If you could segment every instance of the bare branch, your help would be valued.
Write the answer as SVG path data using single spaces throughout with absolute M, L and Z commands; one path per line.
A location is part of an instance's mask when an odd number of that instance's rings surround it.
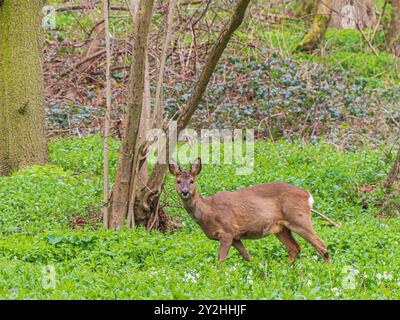
M 173 25 L 173 18 L 175 10 L 176 4 L 176 0 L 170 0 L 168 12 L 166 33 L 161 56 L 159 75 L 157 85 L 155 101 L 155 109 L 152 116 L 152 126 L 157 127 L 161 125 L 163 118 L 163 87 L 165 67 L 167 57 L 168 49 L 170 42 L 172 33 Z
M 186 126 L 199 104 L 219 60 L 233 34 L 243 21 L 246 10 L 250 0 L 239 0 L 236 7 L 231 20 L 228 25 L 221 34 L 218 41 L 213 48 L 203 68 L 198 80 L 186 106 L 178 118 L 178 132 L 182 130 Z
M 108 187 L 109 179 L 109 146 L 108 142 L 111 110 L 111 85 L 110 81 L 111 57 L 111 47 L 110 43 L 109 22 L 109 0 L 103 0 L 104 22 L 104 27 L 106 47 L 106 88 L 105 92 L 106 98 L 106 110 L 104 124 L 104 143 L 103 147 L 104 167 L 104 198 L 103 227 L 106 228 L 108 227 L 108 209 L 106 205 L 109 199 L 109 185 Z

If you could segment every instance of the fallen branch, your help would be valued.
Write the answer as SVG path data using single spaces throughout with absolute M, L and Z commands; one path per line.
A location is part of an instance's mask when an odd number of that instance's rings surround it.
M 61 76 L 63 76 L 72 71 L 76 69 L 81 65 L 101 55 L 106 53 L 106 49 L 102 49 L 80 61 L 66 71 L 61 74 Z
M 85 4 L 81 5 L 76 5 L 64 6 L 54 7 L 54 10 L 58 12 L 64 12 L 82 10 L 92 10 L 96 9 L 96 5 L 94 4 Z M 117 11 L 129 11 L 129 8 L 125 6 L 112 6 L 111 5 L 110 10 Z

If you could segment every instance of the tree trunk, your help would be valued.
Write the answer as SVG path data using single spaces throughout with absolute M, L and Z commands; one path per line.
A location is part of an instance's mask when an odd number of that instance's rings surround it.
M 400 0 L 391 0 L 392 8 L 391 20 L 390 23 L 386 37 L 386 44 L 388 51 L 393 52 L 396 56 L 400 56 Z
M 87 61 L 78 65 L 80 66 L 76 68 L 80 73 L 85 72 L 90 67 L 92 63 L 92 59 L 89 58 L 103 50 L 104 52 L 104 47 L 102 43 L 105 37 L 105 23 L 104 19 L 102 19 L 96 24 L 93 30 L 93 32 L 95 35 L 93 39 L 90 43 L 89 47 L 83 60 Z M 85 75 L 82 76 L 85 77 Z
M 397 157 L 394 164 L 392 169 L 387 178 L 384 184 L 384 185 L 388 187 L 393 185 L 397 185 L 397 187 L 400 187 L 400 146 L 397 155 Z
M 309 52 L 315 50 L 319 45 L 322 41 L 325 35 L 325 33 L 329 24 L 331 17 L 332 0 L 319 0 L 318 6 L 316 14 L 313 20 L 312 26 L 308 32 L 299 44 L 298 43 L 297 49 L 301 51 L 305 51 Z
M 42 41 L 41 12 L 43 5 L 43 0 L 4 0 L 1 5 L 0 12 L 0 175 L 8 174 L 13 171 L 34 164 L 44 164 L 47 160 L 47 149 L 44 128 L 43 70 L 42 51 Z
M 146 186 L 137 191 L 136 189 L 140 168 L 138 164 L 143 162 L 141 156 L 146 144 L 138 144 L 140 120 L 142 114 L 145 86 L 145 57 L 150 20 L 154 1 L 140 0 L 139 9 L 135 19 L 133 60 L 131 69 L 130 96 L 124 137 L 120 155 L 116 181 L 114 187 L 112 200 L 109 210 L 109 227 L 116 229 L 122 228 L 124 218 L 128 217 L 132 220 L 128 226 L 139 225 L 156 225 L 159 217 L 159 200 L 165 180 L 168 165 L 160 163 L 156 164 Z M 199 104 L 214 70 L 222 54 L 234 32 L 241 24 L 250 0 L 239 0 L 230 22 L 224 29 L 206 62 L 187 105 L 178 118 L 178 130 L 173 131 L 175 135 L 185 127 Z M 167 129 L 165 124 L 163 129 Z
M 148 57 L 148 53 L 146 48 L 145 59 L 145 64 L 144 89 L 143 102 L 139 130 L 138 141 L 139 145 L 144 144 L 146 140 L 146 136 L 151 124 L 151 103 L 150 80 L 150 74 Z M 134 199 L 136 195 L 137 188 L 143 188 L 147 185 L 148 173 L 148 165 L 146 159 L 145 159 L 141 167 L 139 169 L 139 163 L 140 162 L 136 163 L 136 168 L 134 173 L 134 178 L 132 181 L 130 188 L 131 188 L 130 203 L 133 203 Z M 139 0 L 131 0 L 131 4 L 130 9 L 134 27 L 136 22 L 135 19 L 138 10 Z M 134 206 L 129 204 L 128 211 L 128 227 L 135 227 L 134 210 Z
M 329 27 L 343 29 L 356 29 L 356 23 L 362 28 L 370 28 L 374 26 L 376 22 L 375 1 L 373 0 L 336 0 L 332 2 L 332 7 L 333 11 Z
M 109 227 L 115 229 L 121 228 L 124 220 L 127 216 L 132 199 L 133 186 L 137 184 L 136 177 L 138 159 L 138 142 L 140 122 L 142 113 L 145 87 L 145 71 L 148 35 L 154 3 L 154 0 L 140 0 L 137 11 L 134 25 L 133 46 L 133 56 L 130 74 L 129 90 L 128 111 L 126 118 L 124 136 L 120 153 L 116 181 L 114 186 L 111 205 L 109 207 Z
M 177 121 L 177 127 L 175 132 L 166 132 L 167 136 L 175 136 L 185 128 L 199 104 L 219 60 L 233 34 L 241 24 L 250 0 L 239 0 L 230 21 L 225 27 L 220 36 L 218 41 L 214 46 L 209 55 L 203 67 L 198 80 L 186 106 L 182 111 Z M 141 189 L 135 201 L 135 217 L 137 224 L 146 225 L 150 229 L 157 226 L 160 221 L 159 203 L 161 194 L 165 181 L 166 175 L 168 171 L 168 164 L 157 163 L 154 168 L 148 182 L 146 188 Z M 167 151 L 167 156 L 172 153 L 172 149 Z M 169 139 L 167 139 L 167 149 L 169 144 Z M 166 125 L 163 129 L 167 130 Z

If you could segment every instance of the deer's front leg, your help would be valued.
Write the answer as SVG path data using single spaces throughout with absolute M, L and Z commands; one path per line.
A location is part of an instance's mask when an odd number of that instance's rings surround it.
M 229 251 L 230 246 L 232 245 L 233 239 L 232 235 L 226 233 L 222 233 L 219 235 L 220 247 L 218 259 L 221 262 L 225 260 Z

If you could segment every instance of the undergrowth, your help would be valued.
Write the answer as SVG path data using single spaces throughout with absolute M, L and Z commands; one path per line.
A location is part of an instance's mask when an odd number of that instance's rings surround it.
M 36 166 L 0 179 L 0 297 L 7 299 L 95 299 L 99 298 L 168 299 L 222 299 L 358 299 L 399 298 L 400 281 L 399 226 L 398 218 L 376 218 L 383 211 L 372 202 L 378 194 L 362 192 L 365 186 L 379 184 L 387 174 L 388 164 L 383 152 L 368 150 L 346 151 L 324 143 L 306 144 L 298 142 L 256 143 L 254 171 L 246 176 L 235 175 L 236 165 L 204 165 L 198 180 L 198 188 L 203 197 L 222 190 L 232 190 L 264 182 L 285 181 L 310 190 L 315 197 L 315 208 L 343 224 L 341 229 L 329 227 L 317 217 L 313 218 L 317 232 L 327 245 L 334 264 L 326 266 L 313 248 L 301 239 L 302 253 L 294 268 L 289 268 L 286 249 L 274 237 L 244 242 L 254 259 L 247 263 L 232 249 L 225 264 L 218 265 L 216 258 L 218 243 L 208 240 L 180 206 L 180 201 L 174 191 L 173 178 L 169 176 L 163 198 L 168 200 L 168 212 L 182 221 L 183 226 L 174 233 L 147 232 L 141 228 L 116 231 L 101 230 L 101 223 L 96 226 L 88 222 L 83 229 L 71 224 L 78 217 L 89 221 L 88 216 L 94 212 L 100 213 L 101 201 L 102 144 L 100 136 L 57 141 L 50 144 L 52 165 L 42 167 Z M 119 143 L 112 142 L 111 159 L 113 180 Z M 369 205 L 365 205 L 365 198 L 369 199 Z

